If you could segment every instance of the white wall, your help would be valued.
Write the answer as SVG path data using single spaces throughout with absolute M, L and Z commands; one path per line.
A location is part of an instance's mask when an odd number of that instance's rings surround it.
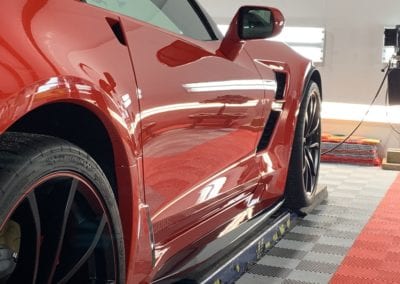
M 381 62 L 384 27 L 400 24 L 400 0 L 367 1 L 363 0 L 270 0 L 198 0 L 219 24 L 228 24 L 235 13 L 240 6 L 252 4 L 277 7 L 285 14 L 287 26 L 321 26 L 326 28 L 326 47 L 325 62 L 319 68 L 323 77 L 324 101 L 369 104 L 375 94 L 383 75 L 380 71 L 383 66 Z M 384 105 L 383 94 L 377 104 Z

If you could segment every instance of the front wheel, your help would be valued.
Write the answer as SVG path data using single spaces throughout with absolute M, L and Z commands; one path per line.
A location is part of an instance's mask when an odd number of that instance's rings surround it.
M 63 140 L 46 136 L 16 133 L 5 133 L 0 138 L 0 275 L 1 283 L 123 283 L 125 271 L 124 249 L 120 219 L 112 189 L 100 168 L 92 158 L 81 149 Z
M 319 86 L 315 82 L 311 81 L 308 85 L 300 107 L 298 119 L 296 127 L 288 173 L 285 194 L 285 201 L 288 208 L 296 210 L 310 205 L 314 199 L 316 193 L 320 162 L 321 136 L 321 94 Z

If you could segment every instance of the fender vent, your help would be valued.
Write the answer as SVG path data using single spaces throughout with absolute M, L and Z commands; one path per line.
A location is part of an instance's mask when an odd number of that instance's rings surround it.
M 284 98 L 286 83 L 287 77 L 287 73 L 275 72 L 276 75 L 277 87 L 275 99 L 278 100 L 283 100 Z
M 269 118 L 265 127 L 261 138 L 257 148 L 257 152 L 264 150 L 269 144 L 272 134 L 275 128 L 277 122 L 280 116 L 280 112 L 276 111 L 271 111 Z
M 277 111 L 271 110 L 270 115 L 265 126 L 259 143 L 257 147 L 257 152 L 259 152 L 265 150 L 269 144 L 273 133 L 280 116 L 281 112 Z M 275 96 L 275 100 L 277 101 L 279 100 L 283 100 L 285 96 L 285 92 L 287 77 L 287 73 L 275 72 L 277 84 L 277 88 Z

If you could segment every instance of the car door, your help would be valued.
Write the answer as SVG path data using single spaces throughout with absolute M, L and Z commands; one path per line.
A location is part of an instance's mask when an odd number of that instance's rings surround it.
M 233 62 L 217 54 L 220 43 L 195 2 L 178 0 L 124 1 L 119 0 L 116 4 L 122 14 L 129 16 L 121 18 L 130 50 L 139 90 L 138 95 L 140 100 L 145 192 L 146 202 L 150 207 L 156 244 L 165 243 L 184 231 L 239 204 L 250 206 L 251 195 L 257 184 L 260 174 L 254 159 L 256 146 L 259 138 L 260 126 L 264 121 L 266 82 L 262 81 L 249 57 L 243 51 Z M 271 82 L 269 95 L 273 96 L 273 82 Z

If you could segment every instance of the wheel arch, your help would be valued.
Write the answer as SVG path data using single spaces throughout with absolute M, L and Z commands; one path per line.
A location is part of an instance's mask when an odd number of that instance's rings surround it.
M 322 80 L 320 72 L 314 67 L 312 67 L 308 74 L 304 90 L 306 91 L 308 85 L 311 81 L 315 82 L 318 86 L 320 90 L 321 100 L 322 98 Z
M 74 103 L 56 102 L 41 106 L 27 113 L 12 124 L 7 130 L 7 132 L 21 132 L 47 135 L 57 137 L 72 143 L 86 151 L 99 165 L 108 179 L 113 189 L 115 196 L 118 202 L 118 190 L 115 167 L 114 147 L 110 137 L 109 132 L 103 123 L 95 114 L 84 107 Z
M 124 233 L 127 271 L 131 270 L 136 258 L 136 241 L 144 244 L 147 240 L 137 240 L 138 231 L 147 229 L 147 219 L 143 216 L 145 211 L 140 209 L 144 201 L 140 181 L 141 165 L 130 164 L 133 157 L 129 157 L 127 141 L 122 140 L 130 136 L 128 132 L 123 133 L 124 128 L 117 129 L 118 125 L 114 126 L 115 122 L 110 121 L 107 114 L 94 111 L 95 106 L 84 101 L 56 101 L 38 106 L 26 113 L 6 128 L 5 132 L 21 132 L 48 135 L 60 138 L 72 143 L 86 151 L 99 165 L 110 182 L 118 204 Z M 151 257 L 148 252 L 146 258 Z

